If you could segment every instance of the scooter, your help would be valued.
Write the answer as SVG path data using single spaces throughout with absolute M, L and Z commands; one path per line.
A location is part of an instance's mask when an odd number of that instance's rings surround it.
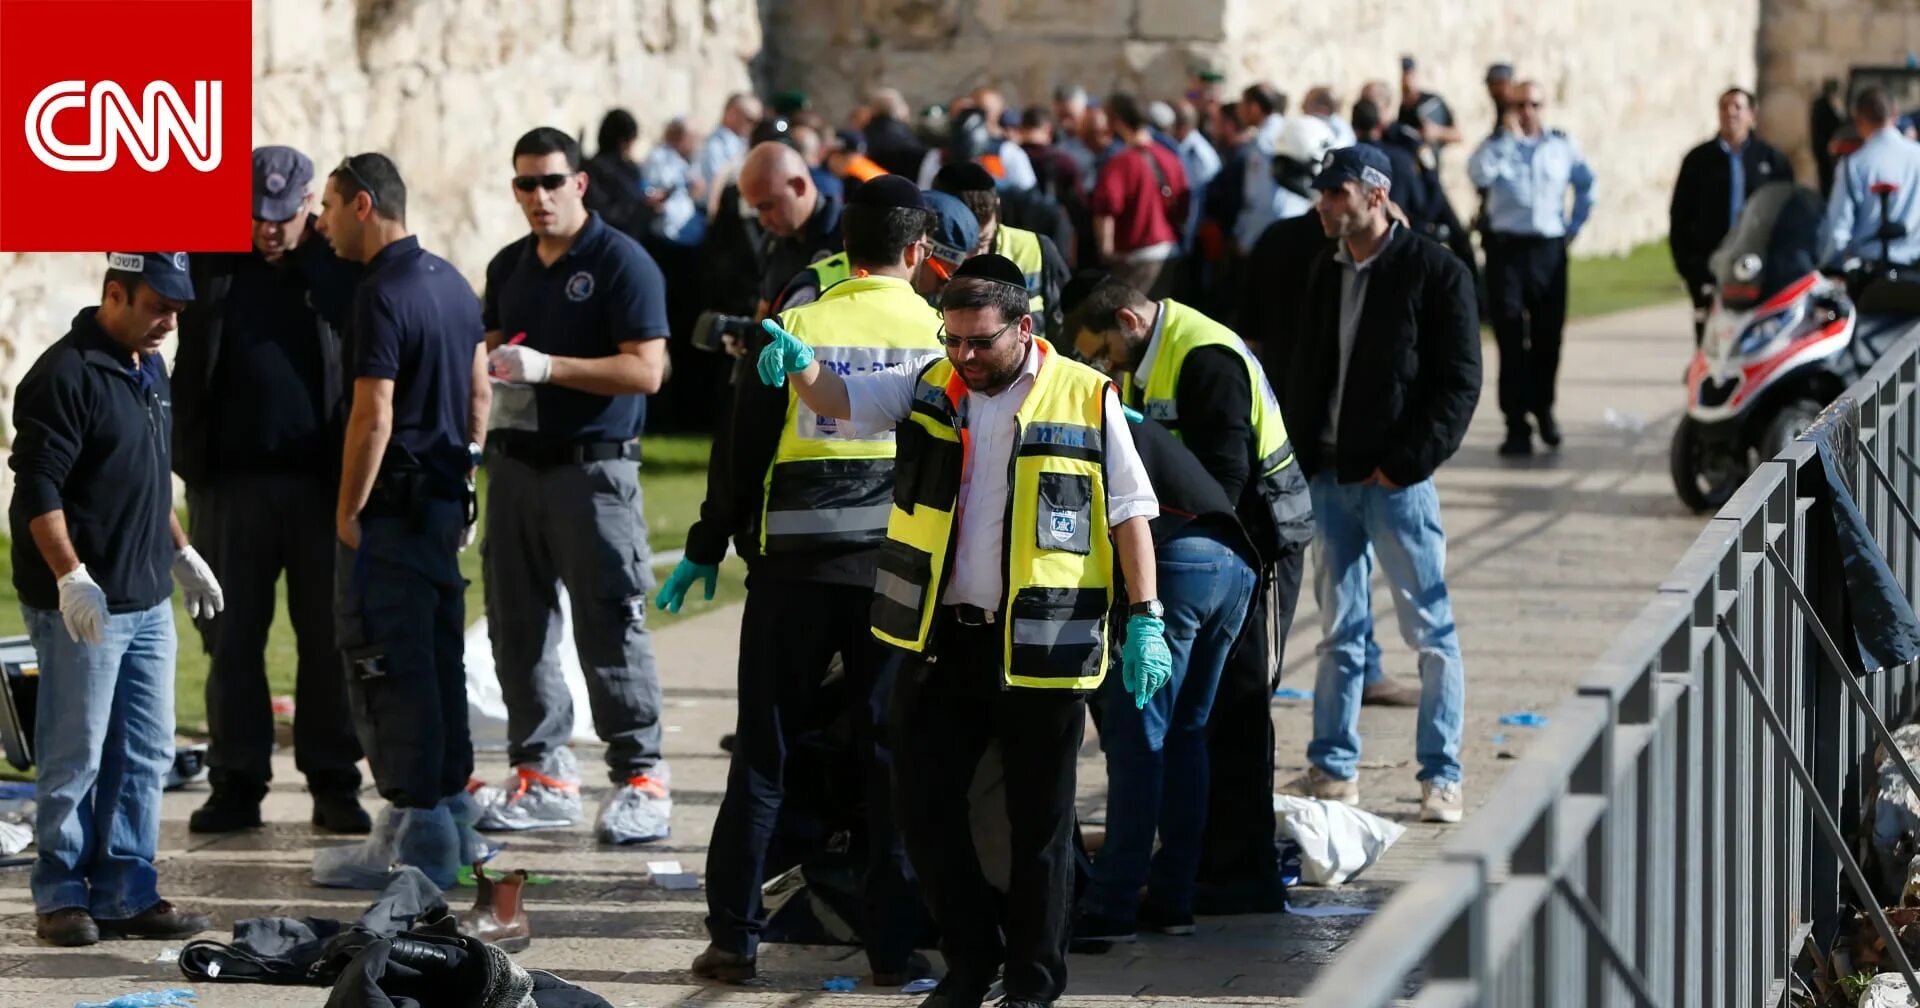
M 1846 263 L 1836 274 L 1816 267 L 1822 213 L 1816 196 L 1803 186 L 1782 181 L 1757 188 L 1711 261 L 1717 289 L 1700 345 L 1686 371 L 1687 412 L 1676 427 L 1670 447 L 1670 472 L 1680 500 L 1697 513 L 1720 508 L 1761 462 L 1774 457 L 1815 419 L 1822 409 L 1868 369 L 1912 317 L 1909 304 L 1920 285 L 1901 277 L 1889 254 L 1891 241 L 1906 233 L 1899 223 L 1885 223 L 1876 235 L 1882 242 L 1882 260 L 1877 264 Z M 1874 184 L 1886 222 L 1895 186 Z

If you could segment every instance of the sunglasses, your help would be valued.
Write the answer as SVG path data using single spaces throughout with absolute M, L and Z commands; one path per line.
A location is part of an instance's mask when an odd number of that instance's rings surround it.
M 948 335 L 943 322 L 937 334 L 937 338 L 942 345 L 949 349 L 958 349 L 963 345 L 977 352 L 989 350 L 1019 319 L 1014 319 L 990 335 L 982 337 L 966 337 Z
M 377 196 L 371 187 L 352 165 L 353 158 L 350 156 L 343 159 L 337 171 L 345 171 L 360 190 L 368 195 L 372 207 L 377 209 L 379 205 Z
M 530 193 L 538 189 L 544 189 L 550 191 L 558 190 L 570 181 L 571 175 L 556 173 L 539 175 L 527 175 L 515 176 L 512 180 L 513 187 L 521 192 Z

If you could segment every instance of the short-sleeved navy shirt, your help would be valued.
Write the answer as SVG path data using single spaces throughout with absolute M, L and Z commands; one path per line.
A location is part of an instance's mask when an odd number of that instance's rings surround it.
M 386 378 L 395 381 L 392 434 L 387 455 L 403 452 L 449 479 L 463 479 L 469 467 L 470 408 L 475 347 L 485 339 L 478 302 L 469 284 L 449 262 L 420 248 L 417 239 L 411 236 L 389 244 L 373 257 L 355 294 L 349 359 L 353 378 Z
M 505 341 L 526 333 L 520 344 L 549 355 L 597 359 L 618 353 L 623 342 L 667 338 L 665 282 L 656 263 L 637 241 L 604 223 L 598 213 L 592 213 L 570 248 L 550 265 L 542 264 L 536 250 L 537 237 L 531 234 L 503 248 L 488 265 L 483 313 L 485 329 L 499 331 Z M 606 397 L 548 383 L 533 387 L 538 436 L 560 443 L 632 440 L 643 431 L 646 397 L 639 394 Z

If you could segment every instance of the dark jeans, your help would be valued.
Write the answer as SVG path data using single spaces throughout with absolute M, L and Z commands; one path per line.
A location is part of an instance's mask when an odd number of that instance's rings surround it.
M 1284 660 L 1284 643 L 1292 623 L 1302 582 L 1304 546 L 1294 545 L 1267 571 L 1257 587 L 1238 640 L 1225 665 L 1208 723 L 1210 774 L 1207 826 L 1199 873 L 1201 883 L 1224 888 L 1278 880 L 1277 826 L 1272 807 L 1275 743 L 1271 713 L 1272 693 Z
M 1206 823 L 1209 766 L 1206 728 L 1224 664 L 1243 623 L 1256 582 L 1255 570 L 1232 548 L 1213 535 L 1198 531 L 1174 539 L 1156 548 L 1157 585 L 1165 611 L 1166 638 L 1173 661 L 1172 679 L 1140 708 L 1115 673 L 1109 675 L 1096 694 L 1102 708 L 1101 743 L 1107 757 L 1109 806 L 1106 839 L 1095 860 L 1084 902 L 1094 912 L 1113 920 L 1134 921 L 1141 885 L 1146 885 L 1148 902 L 1169 912 L 1190 913 Z
M 890 717 L 895 751 L 895 810 L 929 909 L 940 931 L 949 982 L 966 994 L 984 993 L 1002 962 L 1007 997 L 1052 1002 L 1064 992 L 1074 881 L 1073 851 L 1075 762 L 1086 722 L 1086 695 L 1067 691 L 1001 687 L 1002 628 L 960 626 L 943 613 L 936 618 L 930 660 L 907 660 L 896 683 Z M 997 741 L 1006 768 L 1004 791 L 1012 862 L 1008 890 L 1001 894 L 985 878 L 972 838 L 968 795 L 984 751 Z
M 295 763 L 314 793 L 359 789 L 361 749 L 352 725 L 333 626 L 334 516 L 335 483 L 329 478 L 289 473 L 219 475 L 189 492 L 190 539 L 219 579 L 225 594 L 225 609 L 210 620 L 196 621 L 211 666 L 204 691 L 211 739 L 208 756 L 210 784 L 217 790 L 258 797 L 270 782 L 274 725 L 264 655 L 276 605 L 275 583 L 286 572 L 288 613 L 297 639 L 294 738 Z
M 891 758 L 884 740 L 884 719 L 899 655 L 872 637 L 868 623 L 872 589 L 766 577 L 753 575 L 740 630 L 737 728 L 726 793 L 719 810 L 709 848 L 707 885 L 708 931 L 716 947 L 754 956 L 767 921 L 761 901 L 761 888 L 788 784 L 789 757 L 802 734 L 827 719 L 821 688 L 833 655 L 842 654 L 845 680 L 841 688 L 849 708 L 853 740 L 863 774 L 867 868 L 864 884 L 864 918 L 858 925 L 874 972 L 898 972 L 911 954 L 919 924 L 905 848 L 895 828 L 889 779 Z
M 1544 416 L 1552 411 L 1567 305 L 1567 260 L 1565 239 L 1502 234 L 1493 236 L 1487 251 L 1489 317 L 1500 352 L 1499 405 L 1510 428 L 1527 428 L 1527 415 Z
M 473 772 L 464 667 L 464 582 L 457 559 L 466 514 L 460 502 L 435 500 L 426 505 L 417 528 L 407 517 L 363 516 L 359 550 L 336 543 L 335 612 L 353 720 L 380 795 L 399 808 L 431 809 L 443 798 L 463 792 Z

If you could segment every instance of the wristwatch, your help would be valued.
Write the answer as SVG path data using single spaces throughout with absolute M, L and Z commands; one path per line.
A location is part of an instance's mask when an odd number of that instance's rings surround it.
M 1148 616 L 1158 619 L 1164 618 L 1164 610 L 1160 601 L 1155 598 L 1131 604 L 1128 609 L 1128 617 L 1143 616 Z

